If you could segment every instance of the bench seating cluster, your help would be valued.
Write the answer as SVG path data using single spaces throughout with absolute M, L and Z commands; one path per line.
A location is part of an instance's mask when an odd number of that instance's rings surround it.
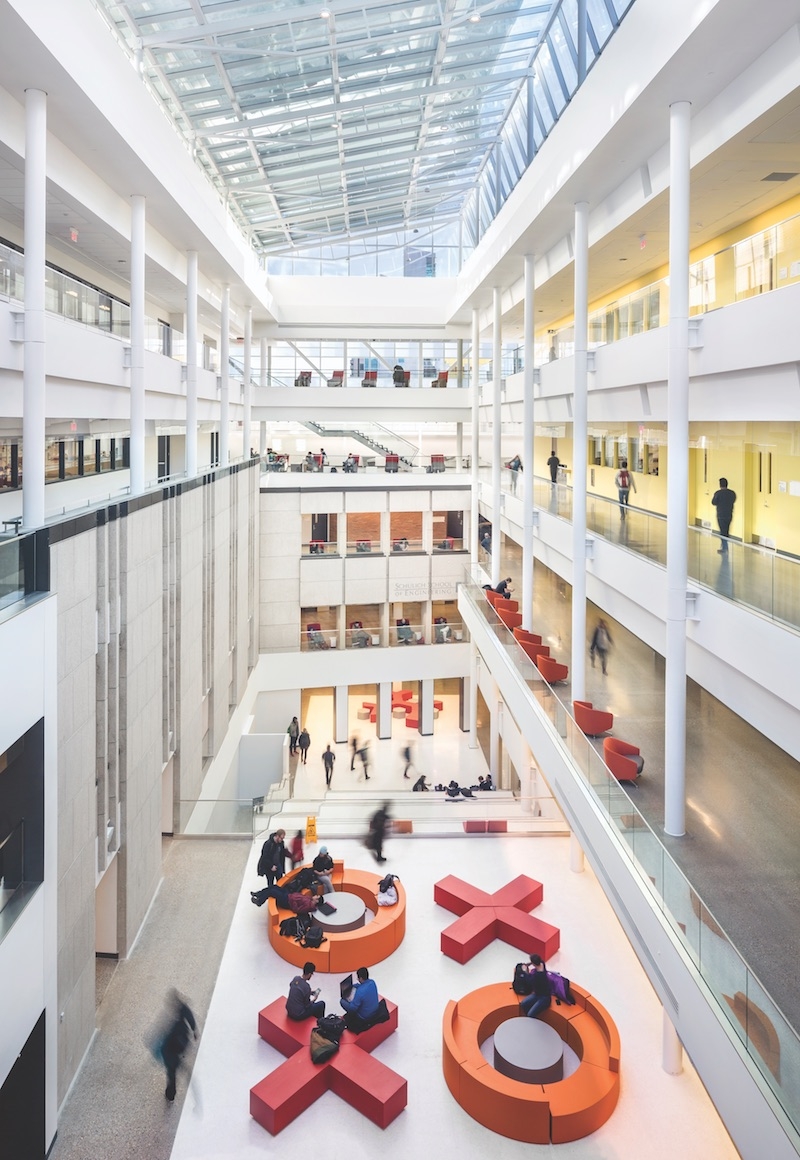
M 335 890 L 343 890 L 357 895 L 373 913 L 373 917 L 365 926 L 351 931 L 327 933 L 325 942 L 318 948 L 304 948 L 292 939 L 280 935 L 281 920 L 292 916 L 290 911 L 280 909 L 274 899 L 269 899 L 267 920 L 269 941 L 278 955 L 286 961 L 300 967 L 307 961 L 313 962 L 317 971 L 325 973 L 343 973 L 355 971 L 360 966 L 370 967 L 388 957 L 399 947 L 405 935 L 406 911 L 406 894 L 399 879 L 395 884 L 398 895 L 397 905 L 381 908 L 377 904 L 377 886 L 381 876 L 370 872 L 343 867 L 342 861 L 335 861 L 331 879 Z M 279 881 L 279 885 L 290 888 L 291 881 L 301 866 Z
M 314 1064 L 310 1057 L 310 1033 L 317 1023 L 312 1018 L 299 1023 L 288 1018 L 285 1009 L 285 996 L 281 996 L 259 1012 L 258 1029 L 260 1037 L 288 1058 L 250 1090 L 250 1114 L 274 1136 L 300 1115 L 326 1091 L 332 1091 L 381 1128 L 386 1128 L 407 1105 L 407 1081 L 369 1054 L 398 1028 L 398 1010 L 396 1004 L 386 1000 L 390 1018 L 388 1022 L 377 1025 L 357 1035 L 348 1031 L 343 1032 L 339 1050 L 331 1059 L 320 1065 Z
M 620 1040 L 616 1027 L 608 1012 L 587 991 L 571 983 L 576 1006 L 552 1006 L 539 1017 L 555 1029 L 581 1060 L 578 1070 L 563 1080 L 547 1084 L 528 1084 L 506 1077 L 492 1067 L 481 1053 L 481 1045 L 505 1020 L 519 1016 L 519 1000 L 506 982 L 485 986 L 447 1005 L 443 1019 L 443 1073 L 449 1090 L 461 1107 L 478 1122 L 498 1134 L 524 1142 L 538 1144 L 561 1143 L 583 1138 L 600 1128 L 612 1115 L 619 1097 Z

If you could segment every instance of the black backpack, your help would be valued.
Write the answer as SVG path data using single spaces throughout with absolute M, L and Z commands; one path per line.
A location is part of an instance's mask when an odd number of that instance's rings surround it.
M 378 884 L 377 889 L 379 893 L 384 893 L 390 889 L 395 879 L 399 880 L 399 876 L 391 873 L 388 873 Z
M 314 871 L 311 867 L 302 867 L 290 881 L 289 885 L 293 891 L 300 892 L 312 888 L 316 881 L 316 875 Z
M 338 1044 L 346 1027 L 344 1018 L 335 1014 L 329 1014 L 318 1019 L 317 1024 L 317 1028 L 322 1034 L 326 1038 Z
M 282 920 L 280 924 L 279 931 L 280 935 L 294 938 L 298 936 L 299 932 L 298 925 L 298 918 L 294 916 Z
M 318 949 L 324 941 L 327 941 L 322 929 L 319 925 L 314 924 L 309 926 L 301 936 L 297 940 L 302 948 Z
M 522 996 L 530 995 L 532 991 L 532 981 L 528 968 L 528 964 L 523 963 L 519 963 L 515 966 L 512 984 L 512 988 L 515 993 Z

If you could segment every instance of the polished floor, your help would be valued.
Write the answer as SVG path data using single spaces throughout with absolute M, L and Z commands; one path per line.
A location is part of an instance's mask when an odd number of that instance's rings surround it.
M 800 765 L 727 707 L 692 681 L 688 682 L 686 791 L 688 832 L 684 838 L 670 838 L 663 833 L 664 751 L 664 660 L 605 613 L 590 605 L 586 621 L 589 634 L 600 614 L 609 622 L 613 643 L 607 674 L 587 666 L 586 696 L 596 707 L 614 712 L 614 734 L 639 746 L 646 760 L 644 775 L 629 796 L 661 838 L 712 914 L 796 1030 L 800 1028 L 800 997 L 797 990 L 797 933 L 800 922 Z M 534 624 L 557 659 L 569 664 L 571 645 L 571 586 L 537 562 L 534 573 Z M 521 583 L 521 551 L 513 541 L 503 538 L 501 574 L 513 576 L 517 596 Z M 569 685 L 559 686 L 559 696 L 570 705 Z
M 251 852 L 172 1153 L 172 1160 L 250 1160 L 273 1154 L 314 1153 L 365 1160 L 435 1155 L 442 1160 L 494 1155 L 515 1159 L 551 1151 L 550 1146 L 532 1146 L 497 1136 L 482 1127 L 454 1102 L 443 1081 L 441 1058 L 441 1020 L 447 1001 L 488 983 L 509 979 L 520 953 L 503 943 L 493 943 L 464 967 L 440 955 L 439 934 L 454 918 L 433 903 L 433 882 L 450 872 L 492 891 L 522 872 L 543 881 L 546 898 L 537 913 L 561 929 L 562 946 L 551 965 L 591 990 L 608 1007 L 618 1025 L 622 1044 L 622 1096 L 610 1122 L 589 1138 L 558 1147 L 561 1160 L 637 1160 L 646 1152 L 650 1160 L 682 1155 L 683 1160 L 726 1160 L 737 1155 L 688 1060 L 681 1076 L 668 1076 L 661 1068 L 661 1008 L 591 871 L 570 872 L 568 838 L 461 837 L 448 839 L 393 838 L 387 844 L 388 868 L 399 875 L 408 895 L 407 934 L 397 952 L 371 970 L 381 992 L 399 1005 L 399 1031 L 376 1050 L 376 1057 L 408 1080 L 408 1106 L 384 1132 L 329 1091 L 273 1140 L 248 1114 L 249 1088 L 281 1065 L 284 1058 L 256 1035 L 258 1010 L 284 994 L 295 970 L 276 955 L 266 937 L 264 912 L 251 906 L 249 892 L 256 883 L 257 845 Z M 375 865 L 359 842 L 341 840 L 330 845 L 334 855 L 363 870 Z M 323 974 L 314 978 L 330 1011 L 338 1009 L 338 977 Z

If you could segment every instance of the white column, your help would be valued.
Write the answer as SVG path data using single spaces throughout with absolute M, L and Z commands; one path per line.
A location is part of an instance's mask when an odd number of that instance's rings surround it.
M 479 426 L 480 366 L 480 334 L 478 308 L 472 308 L 471 358 L 471 377 L 472 399 L 471 428 L 471 497 L 470 520 L 470 551 L 472 566 L 477 566 L 479 558 L 479 476 L 480 430 Z
M 534 296 L 534 255 L 526 255 L 524 259 L 524 342 L 523 463 L 523 544 L 521 610 L 523 629 L 533 632 L 533 600 L 534 566 L 533 540 L 534 476 L 534 327 L 535 319 Z
M 496 788 L 505 788 L 502 784 L 502 770 L 500 756 L 501 732 L 503 705 L 496 685 L 492 682 L 492 695 L 489 703 L 491 712 L 490 721 L 490 771 Z
M 456 427 L 456 448 L 455 452 L 456 464 L 456 471 L 460 473 L 463 471 L 463 422 L 457 422 Z
M 574 267 L 574 338 L 575 344 L 574 367 L 573 428 L 573 529 L 571 697 L 581 700 L 585 695 L 586 641 L 586 507 L 588 426 L 587 421 L 588 275 L 588 203 L 580 201 L 575 207 Z
M 477 726 L 478 691 L 479 673 L 479 658 L 476 646 L 471 643 L 470 648 L 469 700 L 469 749 L 478 749 Z
M 688 357 L 690 164 L 690 102 L 678 102 L 670 105 L 670 166 L 669 259 L 670 299 L 667 420 L 668 438 L 667 461 L 667 597 L 665 686 L 665 832 L 673 836 L 685 834 L 686 620 L 688 484 L 688 402 L 689 380 Z
M 582 847 L 574 832 L 570 831 L 570 868 L 573 873 L 582 873 L 584 870 L 584 852 Z
M 349 733 L 348 726 L 348 686 L 334 686 L 334 721 L 335 743 L 347 742 Z M 321 754 L 324 745 L 318 749 Z
M 431 735 L 433 731 L 433 713 L 434 683 L 433 679 L 424 679 L 419 682 L 418 707 L 419 731 L 420 735 Z
M 252 307 L 248 306 L 245 312 L 244 343 L 243 374 L 243 456 L 245 460 L 249 458 L 251 445 L 252 384 Z
M 262 460 L 266 457 L 267 445 L 267 426 L 266 421 L 261 420 L 259 424 L 259 453 Z
M 26 530 L 42 526 L 45 516 L 45 446 L 46 412 L 45 313 L 46 178 L 47 94 L 41 90 L 27 89 L 25 96 L 26 131 L 25 136 L 24 220 L 24 284 L 25 290 L 23 396 L 23 525 Z
M 188 478 L 196 476 L 198 459 L 197 386 L 198 357 L 197 352 L 197 335 L 198 255 L 196 251 L 187 251 L 186 284 L 186 430 L 185 473 Z
M 379 739 L 390 739 L 392 735 L 392 681 L 378 683 L 377 691 L 377 735 Z
M 130 294 L 130 495 L 141 494 L 145 488 L 145 372 L 144 367 L 145 345 L 145 252 L 146 198 L 141 195 L 132 195 L 131 200 L 131 259 Z
M 492 434 L 492 478 L 493 500 L 492 529 L 491 580 L 493 586 L 497 585 L 500 579 L 501 555 L 501 447 L 501 424 L 502 332 L 501 328 L 502 320 L 501 293 L 500 287 L 493 287 L 493 353 L 492 357 L 493 377 Z
M 666 1008 L 662 1008 L 662 1068 L 669 1075 L 679 1075 L 683 1070 L 683 1051 L 681 1041 L 673 1024 L 667 1013 Z
M 221 467 L 227 467 L 230 462 L 230 381 L 229 366 L 230 322 L 230 287 L 226 285 L 222 290 L 220 321 L 220 377 L 219 428 L 219 462 Z
M 261 388 L 267 387 L 267 340 L 263 336 L 260 340 L 260 363 L 259 365 L 260 377 L 259 383 Z M 267 449 L 267 426 L 266 421 L 262 420 L 259 425 L 259 449 L 262 460 L 265 458 Z M 266 401 L 262 396 L 261 405 L 264 406 Z

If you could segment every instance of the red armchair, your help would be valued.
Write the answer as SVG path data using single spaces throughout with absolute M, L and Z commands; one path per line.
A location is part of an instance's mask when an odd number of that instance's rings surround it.
M 569 671 L 567 666 L 559 663 L 549 656 L 540 654 L 536 658 L 535 663 L 541 674 L 548 684 L 552 685 L 559 682 L 564 682 L 568 680 Z
M 573 708 L 575 720 L 582 732 L 587 736 L 596 737 L 611 730 L 613 726 L 613 714 L 609 712 L 595 709 L 590 702 L 573 700 Z
M 606 737 L 603 743 L 603 756 L 606 765 L 618 781 L 634 783 L 641 773 L 644 765 L 644 760 L 641 756 L 639 748 L 618 738 Z

